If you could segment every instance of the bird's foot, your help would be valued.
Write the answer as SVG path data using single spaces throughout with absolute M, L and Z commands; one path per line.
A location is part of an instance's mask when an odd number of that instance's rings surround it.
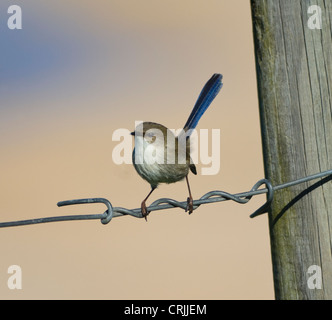
M 185 212 L 187 212 L 187 210 L 190 215 L 193 211 L 193 199 L 192 197 L 188 197 L 187 200 L 187 206 Z
M 147 216 L 148 216 L 150 212 L 148 211 L 144 200 L 141 204 L 141 211 L 142 215 L 145 219 L 147 222 Z

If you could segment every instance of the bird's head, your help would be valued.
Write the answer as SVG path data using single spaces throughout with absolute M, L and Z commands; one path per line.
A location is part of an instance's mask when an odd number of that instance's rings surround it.
M 165 143 L 170 130 L 169 130 L 164 126 L 160 124 L 152 122 L 141 122 L 135 129 L 135 131 L 131 132 L 131 135 L 135 136 L 135 138 L 139 137 L 144 138 L 144 141 L 148 143 L 155 143 L 158 138 L 161 143 L 161 141 Z

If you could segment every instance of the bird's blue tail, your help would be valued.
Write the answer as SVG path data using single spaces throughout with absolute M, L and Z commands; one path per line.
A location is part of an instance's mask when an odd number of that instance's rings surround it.
M 200 119 L 209 106 L 217 95 L 222 87 L 222 80 L 223 76 L 220 74 L 214 74 L 211 78 L 205 85 L 202 90 L 187 121 L 183 128 L 185 132 L 196 127 Z

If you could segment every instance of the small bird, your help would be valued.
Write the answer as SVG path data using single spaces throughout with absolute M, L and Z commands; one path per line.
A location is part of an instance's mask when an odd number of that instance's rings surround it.
M 222 80 L 223 76 L 220 74 L 214 74 L 208 81 L 203 88 L 183 129 L 179 135 L 175 136 L 173 132 L 164 126 L 160 124 L 152 122 L 143 122 L 136 126 L 135 131 L 130 133 L 135 137 L 135 145 L 132 156 L 133 164 L 138 174 L 151 185 L 151 190 L 141 204 L 141 212 L 143 217 L 147 220 L 148 211 L 146 205 L 147 200 L 160 183 L 165 183 L 169 184 L 186 179 L 189 194 L 186 211 L 190 214 L 193 212 L 193 200 L 188 179 L 189 170 L 196 175 L 197 174 L 196 167 L 190 157 L 190 135 L 197 125 L 202 116 L 219 92 L 222 87 Z

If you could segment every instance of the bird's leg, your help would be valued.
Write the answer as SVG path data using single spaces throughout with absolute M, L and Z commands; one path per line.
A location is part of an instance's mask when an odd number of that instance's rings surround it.
M 142 215 L 145 219 L 147 222 L 147 217 L 149 213 L 147 210 L 146 203 L 147 200 L 152 193 L 156 188 L 157 187 L 151 187 L 151 190 L 145 199 L 142 201 L 141 206 L 141 211 Z
M 188 176 L 186 176 L 186 180 L 188 188 L 189 193 L 189 197 L 187 199 L 187 206 L 185 211 L 189 213 L 190 215 L 193 211 L 193 200 L 191 192 L 189 183 L 188 178 Z

